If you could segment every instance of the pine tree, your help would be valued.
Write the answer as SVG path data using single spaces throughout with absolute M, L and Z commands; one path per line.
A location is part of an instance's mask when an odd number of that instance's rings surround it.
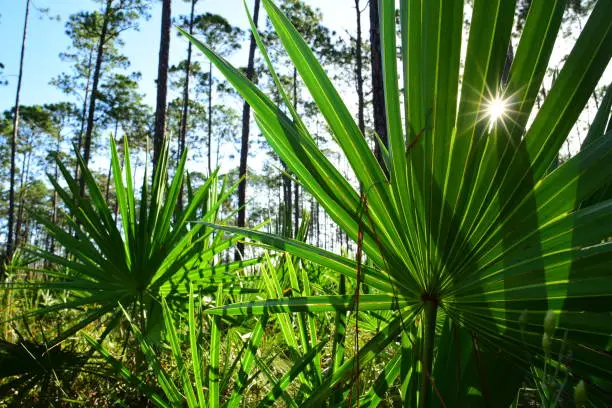
M 362 133 L 365 134 L 364 105 L 363 77 L 362 46 L 361 16 L 360 0 L 355 0 L 356 24 L 357 29 L 355 50 L 356 62 L 355 68 L 357 85 L 358 107 L 358 126 Z
M 161 28 L 160 43 L 158 65 L 157 88 L 157 95 L 155 115 L 155 120 L 153 144 L 153 169 L 154 173 L 156 166 L 165 137 L 166 125 L 167 87 L 169 60 L 170 34 L 171 16 L 171 0 L 163 0 L 162 5 Z
M 145 147 L 146 143 L 144 133 L 138 132 L 128 132 L 129 129 L 137 128 L 142 125 L 142 120 L 149 120 L 151 117 L 149 106 L 145 105 L 143 101 L 143 95 L 139 91 L 139 87 L 138 83 L 141 77 L 140 73 L 133 73 L 128 76 L 123 74 L 113 73 L 101 87 L 100 92 L 100 110 L 102 114 L 99 120 L 102 126 L 112 129 L 112 136 L 116 143 L 122 144 L 119 135 L 119 130 L 123 130 L 124 133 L 132 135 L 129 139 L 131 148 L 140 148 Z M 110 191 L 111 165 L 109 160 L 109 165 L 106 180 L 105 197 L 108 202 Z
M 192 58 L 192 44 L 189 40 L 187 48 L 187 58 L 184 64 L 184 69 L 183 98 L 181 118 L 179 134 L 179 141 L 178 156 L 180 157 L 185 148 L 185 144 L 187 131 L 187 126 L 189 110 L 189 92 Z M 186 28 L 189 34 L 193 36 L 193 31 L 195 16 L 195 7 L 198 0 L 191 0 L 190 17 L 183 16 L 181 25 Z M 179 207 L 182 207 L 182 190 L 179 199 Z
M 62 158 L 62 160 L 67 160 L 67 155 L 62 154 L 62 145 L 67 135 L 74 132 L 78 125 L 79 117 L 79 111 L 75 104 L 67 102 L 59 102 L 61 103 L 47 104 L 43 107 L 49 114 L 52 125 L 51 137 L 50 142 L 55 144 L 49 148 L 49 154 L 47 157 L 47 166 L 53 168 L 53 175 L 56 180 L 59 176 L 58 162 L 52 158 L 56 155 Z M 55 224 L 59 224 L 58 209 L 58 198 L 57 191 L 53 188 L 51 199 L 51 221 Z M 49 251 L 53 253 L 55 246 L 55 240 L 53 236 L 49 235 L 46 239 L 46 246 Z
M 387 146 L 388 142 L 386 116 L 384 105 L 384 91 L 381 50 L 380 37 L 380 26 L 378 0 L 369 0 L 369 7 L 370 29 L 371 61 L 372 100 L 373 117 L 374 119 L 374 130 L 384 145 Z M 381 167 L 386 170 L 382 155 L 382 151 L 378 143 L 376 143 L 375 150 L 375 154 Z
M 26 6 L 25 15 L 20 58 L 15 102 L 13 115 L 13 126 L 10 144 L 11 148 L 10 153 L 10 176 L 9 201 L 7 243 L 5 256 L 6 262 L 10 262 L 15 248 L 14 225 L 15 197 L 15 173 L 16 169 L 15 158 L 19 133 L 20 97 L 23 74 L 23 67 L 26 43 L 27 39 L 27 31 L 30 7 L 30 0 L 26 0 Z M 4 266 L 0 264 L 0 279 L 4 279 Z
M 249 148 L 250 118 L 250 107 L 246 101 L 243 103 L 242 116 L 242 127 L 240 155 L 239 176 L 241 180 L 238 189 L 238 214 L 237 225 L 240 227 L 246 227 L 246 198 L 247 176 L 247 164 Z M 256 41 L 251 33 L 250 40 L 248 61 L 246 71 L 246 77 L 253 82 L 255 73 L 254 69 Z M 260 4 L 260 0 L 254 0 L 253 21 L 256 28 L 258 25 Z M 239 260 L 244 251 L 244 246 L 243 242 L 239 241 L 235 253 L 235 260 Z
M 322 63 L 325 64 L 336 61 L 338 57 L 338 51 L 334 42 L 335 32 L 331 31 L 322 24 L 323 15 L 319 9 L 311 7 L 301 0 L 284 0 L 279 2 L 279 6 Z M 299 229 L 300 199 L 299 185 L 291 181 L 286 164 L 281 161 L 281 165 L 283 169 L 283 206 L 284 236 L 291 236 Z M 293 68 L 287 73 L 279 72 L 282 82 L 286 84 L 287 93 L 291 98 L 296 111 L 307 110 L 305 103 L 300 97 L 300 81 L 297 75 L 297 70 Z M 268 21 L 265 40 L 270 46 L 270 56 L 275 61 L 277 66 L 291 66 L 284 53 L 278 51 L 278 46 L 279 39 Z M 277 97 L 277 102 L 281 101 Z
M 212 47 L 220 55 L 227 56 L 241 47 L 240 41 L 242 37 L 242 30 L 237 27 L 233 26 L 222 16 L 210 13 L 205 13 L 194 18 L 193 28 L 195 36 L 198 37 L 205 43 Z M 212 171 L 212 137 L 213 127 L 212 123 L 213 111 L 213 84 L 214 80 L 212 63 L 209 62 L 207 82 L 208 103 L 207 126 L 207 167 L 209 175 Z
M 148 12 L 149 3 L 146 0 L 133 0 L 128 2 L 119 0 L 105 0 L 105 4 L 103 16 L 97 41 L 97 46 L 95 62 L 93 70 L 92 84 L 88 108 L 87 123 L 84 137 L 83 152 L 83 157 L 86 165 L 88 164 L 91 156 L 92 139 L 94 131 L 96 107 L 96 103 L 99 95 L 98 90 L 103 70 L 104 57 L 108 44 L 113 44 L 118 40 L 120 33 L 129 28 L 134 28 L 137 20 Z M 84 180 L 81 176 L 80 181 L 81 194 L 84 194 Z

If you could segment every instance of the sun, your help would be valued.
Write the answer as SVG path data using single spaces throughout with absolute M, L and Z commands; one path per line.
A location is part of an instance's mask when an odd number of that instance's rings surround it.
M 489 102 L 487 106 L 487 112 L 491 123 L 495 122 L 499 119 L 503 117 L 507 109 L 507 101 L 499 97 L 498 97 Z

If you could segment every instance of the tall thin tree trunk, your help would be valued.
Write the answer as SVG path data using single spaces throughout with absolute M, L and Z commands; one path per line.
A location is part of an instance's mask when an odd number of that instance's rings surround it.
M 321 244 L 321 232 L 320 209 L 319 202 L 311 196 L 311 199 L 314 203 L 314 209 L 313 213 L 315 214 L 315 223 L 313 227 L 313 231 L 316 227 L 316 244 L 319 248 Z M 317 129 L 316 134 L 319 135 L 319 129 L 320 123 L 318 118 L 316 121 L 316 127 Z M 315 142 L 318 148 L 318 141 L 315 136 Z
M 167 89 L 170 39 L 171 15 L 171 0 L 163 0 L 162 8 L 161 27 L 161 34 L 158 64 L 157 89 L 157 94 L 153 148 L 153 170 L 155 173 L 165 136 L 166 114 Z
M 57 212 L 57 191 L 53 188 L 52 199 L 52 223 L 56 226 L 58 221 Z M 54 236 L 50 235 L 49 250 L 53 255 L 54 253 L 55 245 L 55 241 Z M 59 131 L 57 135 L 56 146 L 56 154 L 59 154 L 60 148 L 61 137 L 61 133 Z M 59 176 L 59 171 L 57 161 L 55 161 L 54 168 L 54 179 L 57 180 Z
M 283 236 L 288 237 L 293 237 L 292 228 L 292 193 L 292 183 L 291 178 L 287 175 L 288 169 L 284 161 L 281 160 L 283 171 L 282 175 L 283 185 L 283 203 L 284 207 L 283 218 Z
M 371 59 L 373 106 L 374 129 L 385 146 L 388 146 L 387 125 L 384 97 L 383 76 L 380 37 L 380 29 L 378 0 L 369 0 L 369 7 L 370 27 Z M 382 168 L 387 171 L 379 144 L 375 144 L 375 154 Z
M 300 187 L 299 183 L 298 183 L 294 181 L 293 183 L 294 187 L 294 192 L 293 190 L 294 196 L 294 234 L 298 235 L 297 234 L 299 230 L 300 226 L 299 225 L 300 203 L 300 192 L 299 187 Z
M 299 196 L 300 198 L 299 191 L 299 184 L 296 182 L 294 182 L 294 232 L 297 236 L 299 229 Z M 293 100 L 294 108 L 297 112 L 298 99 L 297 98 L 297 70 L 294 66 L 293 73 Z M 291 183 L 291 180 L 288 181 Z
M 328 224 L 327 213 L 325 212 L 323 217 L 324 227 L 324 249 L 327 250 L 328 248 L 328 238 L 327 240 L 328 234 Z
M 89 54 L 88 65 L 87 78 L 83 100 L 83 104 L 82 108 L 81 117 L 80 129 L 78 134 L 77 143 L 77 151 L 82 154 L 83 140 L 83 136 L 85 131 L 87 110 L 88 104 L 87 104 L 91 82 L 91 68 L 93 56 L 93 49 L 91 49 Z M 78 161 L 75 161 L 75 165 L 74 176 L 75 180 L 79 180 L 79 168 Z
M 212 62 L 209 62 L 208 92 L 208 127 L 207 131 L 208 131 L 207 137 L 208 153 L 207 159 L 208 169 L 208 175 L 212 174 L 212 167 L 211 163 L 212 149 Z
M 15 196 L 15 179 L 16 167 L 15 162 L 17 141 L 19 134 L 19 113 L 21 86 L 22 82 L 24 57 L 27 37 L 27 30 L 29 18 L 30 0 L 27 0 L 26 7 L 22 40 L 16 95 L 13 122 L 13 130 L 11 135 L 10 172 L 9 202 L 6 258 L 7 262 L 11 260 L 15 248 L 14 241 L 14 232 L 13 228 L 14 224 Z M 0 268 L 0 279 L 4 278 L 4 268 Z
M 101 32 L 98 47 L 93 77 L 93 81 L 88 114 L 87 125 L 84 143 L 84 161 L 86 166 L 88 166 L 91 154 L 92 136 L 93 135 L 95 110 L 98 91 L 98 87 L 100 78 L 104 52 L 104 46 L 107 39 L 108 28 L 110 20 L 110 15 L 112 8 L 112 0 L 107 0 Z M 84 195 L 84 190 L 85 188 L 83 175 L 79 179 L 81 195 Z
M 192 43 L 188 41 L 187 58 L 185 68 L 185 79 L 183 91 L 182 111 L 179 138 L 179 158 L 181 155 L 185 148 L 189 105 L 189 91 L 190 75 L 192 52 Z M 193 30 L 195 7 L 197 0 L 192 0 L 191 7 L 189 25 L 189 34 L 193 35 Z
M 363 77 L 362 44 L 361 15 L 360 4 L 360 0 L 355 0 L 356 21 L 357 29 L 356 44 L 355 48 L 356 64 L 355 70 L 356 72 L 357 91 L 358 101 L 358 125 L 361 132 L 365 137 L 364 105 Z M 350 252 L 351 247 L 348 234 L 344 234 L 345 238 L 347 252 Z M 357 390 L 359 390 L 359 385 L 357 385 Z M 361 189 L 362 193 L 363 189 Z
M 110 188 L 112 172 L 112 161 L 110 161 L 108 170 L 107 175 L 106 185 L 105 196 L 105 200 L 108 204 L 110 193 Z M 117 119 L 115 122 L 115 126 L 113 138 L 116 143 L 117 140 L 119 122 Z
M 237 223 L 238 227 L 246 227 L 246 207 L 247 165 L 249 145 L 250 119 L 250 107 L 246 101 L 243 103 L 242 120 L 242 130 L 239 175 L 241 179 L 238 189 L 238 204 L 239 210 Z M 256 45 L 255 37 L 251 34 L 247 69 L 246 74 L 247 78 L 252 81 L 254 77 L 254 60 Z M 256 27 L 257 27 L 259 14 L 260 0 L 255 0 L 253 18 Z M 235 260 L 239 260 L 244 251 L 244 244 L 239 242 L 234 256 Z
M 29 150 L 24 156 L 22 168 L 21 181 L 20 180 L 19 209 L 15 229 L 15 236 L 14 243 L 16 248 L 20 245 L 21 241 L 21 228 L 23 224 L 24 208 L 24 198 L 26 187 L 28 181 L 32 154 L 32 150 Z M 29 140 L 28 145 L 32 143 Z
M 30 230 L 31 222 L 28 220 L 25 224 L 25 228 L 23 236 L 23 242 L 30 242 L 29 238 L 30 236 Z M 35 245 L 39 245 L 38 243 L 34 243 Z
M 179 160 L 185 149 L 188 117 L 189 103 L 189 86 L 192 51 L 192 44 L 189 40 L 188 44 L 186 65 L 185 68 L 185 80 L 183 92 L 183 101 L 179 138 L 179 145 L 178 154 Z M 198 0 L 191 0 L 191 6 L 189 24 L 189 34 L 193 36 L 193 26 L 194 22 L 195 6 Z M 184 187 L 182 183 L 181 183 L 177 206 L 180 212 L 183 208 L 183 193 Z
M 318 201 L 314 201 L 314 212 L 316 219 L 316 224 L 315 222 L 316 228 L 316 243 L 317 247 L 320 247 L 320 236 L 321 232 L 320 227 L 320 218 L 319 205 Z
M 362 42 L 361 21 L 360 0 L 355 0 L 356 18 L 357 27 L 356 48 L 355 52 L 356 58 L 357 95 L 358 97 L 358 125 L 363 135 L 365 131 L 364 112 L 364 101 L 363 80 L 362 65 L 363 67 L 362 56 Z
M 277 228 L 276 233 L 283 235 L 285 234 L 285 229 L 283 220 L 285 216 L 285 208 L 283 203 L 285 199 L 286 187 L 284 181 L 281 175 L 281 180 L 279 181 L 278 208 L 278 216 L 276 217 L 277 221 Z

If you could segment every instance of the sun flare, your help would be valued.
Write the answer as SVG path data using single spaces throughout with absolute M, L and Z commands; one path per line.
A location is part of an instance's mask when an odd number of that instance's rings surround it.
M 487 109 L 488 114 L 492 123 L 503 117 L 507 109 L 507 104 L 506 100 L 497 97 L 488 104 Z

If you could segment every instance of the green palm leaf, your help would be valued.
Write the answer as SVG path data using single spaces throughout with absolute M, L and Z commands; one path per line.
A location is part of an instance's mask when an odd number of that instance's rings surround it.
M 437 364 L 466 370 L 465 383 L 449 401 L 462 401 L 477 394 L 485 404 L 495 404 L 483 381 L 487 368 L 505 366 L 500 361 L 509 361 L 525 375 L 530 365 L 553 364 L 574 383 L 580 378 L 591 378 L 595 384 L 593 401 L 609 400 L 610 348 L 612 287 L 608 276 L 612 261 L 609 244 L 600 242 L 612 233 L 611 201 L 588 202 L 589 198 L 609 185 L 611 175 L 612 135 L 606 128 L 610 110 L 596 117 L 593 133 L 581 152 L 551 172 L 547 172 L 612 57 L 612 0 L 599 0 L 540 110 L 534 111 L 533 98 L 542 84 L 566 1 L 533 0 L 507 83 L 501 82 L 515 11 L 516 1 L 474 0 L 464 70 L 460 70 L 463 1 L 400 0 L 403 100 L 400 92 L 396 40 L 396 1 L 380 0 L 385 97 L 389 133 L 388 159 L 391 178 L 387 179 L 328 76 L 291 23 L 271 0 L 262 0 L 271 22 L 359 182 L 365 198 L 361 198 L 327 161 L 294 111 L 292 120 L 251 82 L 204 44 L 184 33 L 221 71 L 254 110 L 259 127 L 275 151 L 334 220 L 356 242 L 363 229 L 362 249 L 372 266 L 365 266 L 306 244 L 257 231 L 220 226 L 216 228 L 248 237 L 260 243 L 314 262 L 354 279 L 361 267 L 363 280 L 377 292 L 360 296 L 359 311 L 394 310 L 397 316 L 388 335 L 412 340 L 413 347 L 402 347 L 399 376 L 406 404 L 418 401 L 419 406 L 439 405 L 453 388 L 443 383 L 437 388 L 429 373 L 438 373 Z M 303 313 L 357 309 L 353 296 L 339 295 L 282 298 L 271 290 L 267 300 L 225 306 L 208 311 L 215 314 Z M 435 341 L 440 335 L 435 326 L 444 318 L 471 340 L 471 348 L 445 349 Z M 305 406 L 320 406 L 338 383 L 355 380 L 346 364 L 314 390 Z M 541 348 L 545 314 L 553 309 L 559 317 L 550 357 Z M 487 116 L 487 107 L 496 98 L 504 99 L 509 110 L 495 123 Z M 392 340 L 376 338 L 375 346 L 362 348 L 363 365 L 382 352 Z M 457 360 L 467 351 L 474 355 L 469 367 Z M 518 385 L 513 380 L 510 392 L 497 402 L 506 401 Z M 572 348 L 571 365 L 562 351 Z

